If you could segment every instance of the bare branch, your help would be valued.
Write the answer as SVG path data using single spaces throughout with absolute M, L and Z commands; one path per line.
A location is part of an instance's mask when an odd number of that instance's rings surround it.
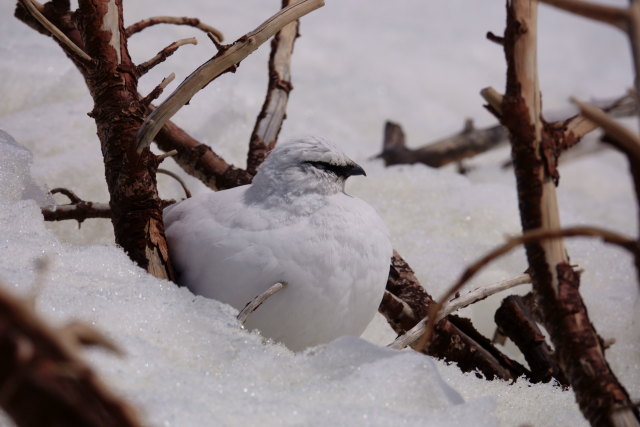
M 158 162 L 159 163 L 163 162 L 166 158 L 169 158 L 174 156 L 178 154 L 178 151 L 174 149 L 175 150 L 172 150 L 157 156 L 156 158 Z
M 475 129 L 470 121 L 466 123 L 462 131 L 454 135 L 431 143 L 416 149 L 408 148 L 405 143 L 404 134 L 398 124 L 387 121 L 385 125 L 385 133 L 382 152 L 375 157 L 384 159 L 386 165 L 422 163 L 432 167 L 439 167 L 471 157 L 491 149 L 507 142 L 508 133 L 502 125 L 496 125 L 482 129 Z
M 257 296 L 244 307 L 237 316 L 237 320 L 239 321 L 241 325 L 244 325 L 249 315 L 259 308 L 266 300 L 280 291 L 285 288 L 287 284 L 284 282 L 278 282 L 270 287 L 263 293 Z
M 500 282 L 476 289 L 453 299 L 438 313 L 435 323 L 456 311 L 488 297 L 494 294 L 519 285 L 532 283 L 529 274 L 523 274 L 512 279 Z M 403 335 L 397 338 L 388 347 L 396 349 L 401 349 L 411 345 L 424 335 L 427 325 L 428 315 L 418 323 L 413 328 Z
M 538 0 L 538 1 L 584 17 L 612 25 L 624 31 L 628 29 L 629 14 L 626 9 L 611 6 L 607 6 L 579 0 Z
M 40 319 L 29 305 L 4 291 L 6 284 L 0 284 L 0 338 L 0 404 L 6 412 L 17 424 L 26 426 L 47 425 L 139 426 L 140 422 L 132 408 L 111 393 L 79 355 L 79 344 L 100 344 L 114 348 L 112 344 L 89 326 L 72 326 L 60 329 L 53 329 Z
M 175 78 L 175 73 L 171 73 L 170 75 L 165 78 L 145 97 L 141 99 L 140 103 L 145 106 L 149 106 L 150 104 L 162 94 L 167 85 L 171 83 Z
M 637 203 L 639 207 L 638 216 L 640 222 L 640 137 L 621 124 L 617 122 L 602 110 L 594 106 L 573 99 L 574 103 L 579 106 L 583 115 L 596 125 L 602 127 L 608 137 L 603 140 L 612 145 L 626 155 L 633 180 Z M 640 282 L 640 256 L 636 256 L 635 263 L 638 277 Z
M 428 321 L 424 335 L 419 339 L 422 347 L 429 342 L 434 326 L 439 318 L 439 314 L 445 305 L 447 300 L 457 292 L 484 267 L 494 260 L 506 254 L 515 248 L 523 244 L 568 237 L 594 237 L 602 239 L 604 242 L 621 247 L 629 251 L 636 257 L 640 250 L 637 242 L 630 238 L 611 231 L 596 227 L 578 226 L 558 230 L 540 229 L 528 231 L 521 235 L 510 239 L 502 245 L 496 248 L 466 268 L 456 283 L 451 287 L 440 301 L 431 307 Z
M 499 378 L 507 380 L 514 380 L 523 375 L 527 374 L 526 369 L 500 352 L 492 343 L 475 329 L 469 320 L 451 315 L 437 324 L 434 341 L 422 352 L 434 357 L 456 363 L 463 372 L 479 371 L 488 379 Z M 391 260 L 390 271 L 385 295 L 378 311 L 384 315 L 393 329 L 399 334 L 404 334 L 428 314 L 430 308 L 435 302 L 420 284 L 411 268 L 407 263 L 395 250 Z
M 486 38 L 490 41 L 502 46 L 504 45 L 504 37 L 500 36 L 497 35 L 490 31 L 489 30 L 486 34 Z
M 503 300 L 494 317 L 495 321 L 499 328 L 500 332 L 513 341 L 523 354 L 530 368 L 533 379 L 537 382 L 549 382 L 553 377 L 566 388 L 569 384 L 558 364 L 553 351 L 547 343 L 545 337 L 541 332 L 532 314 L 521 296 L 511 295 Z
M 502 109 L 503 95 L 492 87 L 488 87 L 481 90 L 480 93 L 481 95 L 489 105 L 496 113 L 500 114 L 502 113 Z
M 172 43 L 163 49 L 151 59 L 138 65 L 137 70 L 138 74 L 141 76 L 148 72 L 152 68 L 160 63 L 164 61 L 170 56 L 181 46 L 186 44 L 190 44 L 197 45 L 197 40 L 194 36 L 190 38 L 182 39 Z
M 258 116 L 250 139 L 247 163 L 247 170 L 250 174 L 255 175 L 257 168 L 266 157 L 268 153 L 275 145 L 283 122 L 286 116 L 286 110 L 289 94 L 292 89 L 290 68 L 295 39 L 298 35 L 299 21 L 295 21 L 282 28 L 274 37 L 271 44 L 271 50 L 268 68 L 269 72 L 269 80 L 267 94 L 261 110 Z M 293 3 L 293 0 L 283 0 L 282 7 L 286 7 Z
M 81 223 L 87 219 L 94 218 L 111 218 L 111 209 L 108 203 L 99 203 L 95 202 L 79 201 L 80 202 L 63 205 L 51 205 L 42 207 L 41 210 L 45 221 L 52 221 L 75 220 Z
M 195 71 L 171 94 L 167 100 L 148 116 L 138 132 L 137 152 L 141 153 L 151 142 L 166 122 L 201 89 L 218 76 L 235 66 L 283 27 L 291 22 L 324 5 L 324 0 L 302 0 L 280 11 L 266 21 L 255 30 L 239 39 L 227 49 L 221 52 L 202 65 Z
M 184 192 L 185 192 L 185 196 L 186 198 L 190 198 L 192 196 L 190 191 L 183 180 L 176 174 L 168 170 L 164 169 L 158 169 L 157 172 L 171 177 L 177 181 L 181 186 Z M 174 153 L 175 154 L 178 152 Z
M 640 138 L 626 127 L 617 122 L 607 115 L 603 110 L 599 108 L 580 101 L 572 97 L 572 101 L 581 109 L 581 114 L 589 120 L 594 123 L 594 127 L 602 127 L 603 130 L 617 141 L 622 150 L 630 155 L 630 162 L 640 164 Z
M 197 28 L 207 33 L 212 33 L 218 41 L 224 41 L 224 36 L 220 31 L 213 27 L 201 22 L 198 18 L 182 17 L 156 16 L 135 23 L 126 28 L 125 32 L 128 38 L 129 37 L 149 27 L 159 24 L 188 25 Z
M 50 194 L 61 194 L 65 195 L 69 199 L 71 203 L 78 203 L 82 201 L 74 192 L 68 189 L 59 187 L 51 190 L 50 189 Z
M 213 33 L 209 32 L 208 31 L 207 35 L 210 40 L 214 45 L 216 47 L 217 51 L 223 51 L 226 47 L 228 45 L 223 44 Z
M 213 151 L 210 146 L 201 143 L 189 135 L 181 128 L 169 120 L 163 127 L 155 138 L 156 145 L 163 151 L 177 150 L 178 154 L 173 157 L 176 163 L 187 173 L 197 178 L 210 188 L 214 190 L 225 189 L 247 184 L 251 182 L 252 176 L 247 172 L 228 163 Z
M 42 6 L 38 4 L 35 0 L 20 0 L 22 4 L 26 7 L 30 14 L 52 34 L 60 43 L 68 48 L 80 59 L 84 61 L 91 62 L 93 61 L 91 57 L 74 43 L 61 31 L 44 16 L 41 12 Z

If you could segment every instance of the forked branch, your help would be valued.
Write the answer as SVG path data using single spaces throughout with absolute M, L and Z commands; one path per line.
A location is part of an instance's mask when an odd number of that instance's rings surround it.
M 148 147 L 157 134 L 167 121 L 201 89 L 223 73 L 230 70 L 287 24 L 324 5 L 324 0 L 302 0 L 280 11 L 266 21 L 255 30 L 242 37 L 230 46 L 216 55 L 197 69 L 169 96 L 167 100 L 148 116 L 138 132 L 137 152 L 140 153 Z
M 51 194 L 62 194 L 68 197 L 71 203 L 63 205 L 51 205 L 42 207 L 41 211 L 46 222 L 47 221 L 77 220 L 79 225 L 88 218 L 111 218 L 111 209 L 108 203 L 100 203 L 85 201 L 81 199 L 72 191 L 64 188 L 56 188 L 50 191 Z

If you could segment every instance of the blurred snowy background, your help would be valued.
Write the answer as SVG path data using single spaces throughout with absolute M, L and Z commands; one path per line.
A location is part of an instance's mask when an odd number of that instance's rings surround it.
M 34 188 L 69 187 L 85 200 L 108 201 L 101 155 L 93 121 L 86 114 L 93 106 L 81 76 L 55 43 L 13 19 L 13 1 L 0 2 L 0 127 L 33 154 L 11 143 L 7 134 L 0 134 L 0 277 L 17 295 L 30 293 L 36 257 L 47 256 L 53 265 L 37 298 L 37 311 L 57 325 L 74 317 L 96 325 L 124 348 L 128 356 L 122 360 L 94 351 L 87 355 L 109 384 L 139 408 L 146 423 L 156 426 L 237 425 L 537 425 L 585 425 L 571 392 L 546 384 L 488 382 L 408 351 L 398 352 L 381 348 L 395 337 L 382 318 L 376 317 L 362 339 L 346 338 L 298 355 L 238 328 L 233 309 L 148 276 L 113 245 L 111 224 L 104 220 L 88 220 L 79 231 L 75 223 L 45 224 L 33 199 Z M 366 169 L 369 177 L 351 179 L 347 190 L 374 205 L 390 227 L 395 247 L 406 257 L 429 292 L 438 298 L 467 264 L 520 230 L 512 171 L 499 168 L 509 155 L 507 147 L 469 161 L 471 172 L 463 177 L 452 168 L 437 170 L 418 165 L 387 168 L 370 158 L 380 151 L 384 120 L 400 121 L 412 147 L 458 132 L 468 116 L 480 127 L 496 123 L 482 107 L 479 89 L 488 86 L 504 89 L 505 64 L 501 48 L 485 39 L 486 31 L 504 31 L 504 1 L 438 0 L 434 1 L 328 0 L 326 6 L 303 19 L 291 66 L 294 86 L 281 139 L 310 134 L 331 138 Z M 545 109 L 567 111 L 569 95 L 587 99 L 621 96 L 632 84 L 628 42 L 622 32 L 541 6 L 538 62 Z M 572 240 L 567 245 L 572 261 L 584 268 L 582 292 L 600 335 L 618 340 L 606 355 L 634 401 L 640 398 L 638 290 L 630 256 L 588 240 Z M 202 91 L 174 119 L 179 125 L 234 164 L 243 166 L 248 139 L 266 91 L 268 48 L 267 44 L 242 63 L 236 74 L 227 74 Z M 635 202 L 624 157 L 608 149 L 563 164 L 559 194 L 563 224 L 596 224 L 632 235 L 637 233 Z M 279 0 L 233 0 L 166 2 L 125 2 L 126 24 L 154 15 L 194 16 L 222 30 L 229 42 L 255 27 L 279 8 Z M 201 44 L 184 47 L 141 80 L 141 93 L 146 94 L 165 76 L 174 71 L 179 82 L 214 53 L 206 36 L 188 27 L 159 26 L 131 37 L 129 48 L 134 59 L 140 63 L 174 40 L 195 35 Z M 522 250 L 491 265 L 473 283 L 479 285 L 514 277 L 527 267 Z M 485 334 L 493 334 L 493 314 L 500 301 L 499 295 L 465 311 Z M 166 176 L 158 176 L 163 198 L 182 197 L 178 185 Z M 199 182 L 184 176 L 193 192 L 207 191 Z M 169 160 L 164 165 L 185 175 Z

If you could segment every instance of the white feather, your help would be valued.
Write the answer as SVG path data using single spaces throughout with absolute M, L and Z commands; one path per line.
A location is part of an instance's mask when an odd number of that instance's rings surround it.
M 392 249 L 386 227 L 373 208 L 361 200 L 344 193 L 344 178 L 317 166 L 320 162 L 339 167 L 359 167 L 334 146 L 320 138 L 307 138 L 303 140 L 277 146 L 260 168 L 251 185 L 197 196 L 165 209 L 164 218 L 171 257 L 179 274 L 179 282 L 197 294 L 216 299 L 240 309 L 276 282 L 287 282 L 287 287 L 269 299 L 248 317 L 247 327 L 259 329 L 263 335 L 283 343 L 294 351 L 327 342 L 344 335 L 360 335 L 374 316 L 384 292 Z

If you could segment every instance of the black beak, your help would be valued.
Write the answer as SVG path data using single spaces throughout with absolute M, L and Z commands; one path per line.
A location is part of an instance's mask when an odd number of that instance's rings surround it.
M 352 176 L 359 175 L 366 176 L 366 173 L 364 169 L 360 166 L 354 163 L 355 164 L 350 165 L 348 171 L 347 176 Z

